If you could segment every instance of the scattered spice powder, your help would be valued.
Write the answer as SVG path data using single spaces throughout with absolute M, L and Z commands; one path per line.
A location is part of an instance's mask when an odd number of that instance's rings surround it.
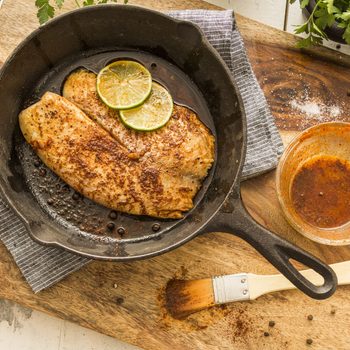
M 290 102 L 290 106 L 294 109 L 305 114 L 308 118 L 316 118 L 320 121 L 326 121 L 331 119 L 340 115 L 342 111 L 339 107 L 335 105 L 331 106 L 324 105 L 307 99 L 303 101 L 297 100 L 295 99 Z
M 290 110 L 288 111 L 290 114 L 298 116 L 298 123 L 295 125 L 302 129 L 312 125 L 316 122 L 318 123 L 325 122 L 340 120 L 342 116 L 343 110 L 341 106 L 344 106 L 343 102 L 341 105 L 330 102 L 326 104 L 327 103 L 322 102 L 322 97 L 321 99 L 316 96 L 313 96 L 311 91 L 306 87 L 301 96 L 297 96 L 294 93 L 295 98 L 289 101 Z M 349 97 L 350 95 L 350 89 L 349 91 Z
M 274 327 L 275 325 L 275 321 L 271 320 L 270 322 L 269 320 L 269 327 Z
M 307 319 L 311 321 L 312 319 L 313 321 L 313 314 L 312 316 L 311 314 L 307 316 Z
M 266 337 L 270 336 L 270 333 L 266 331 L 264 333 L 265 338 Z
M 240 309 L 234 311 L 236 312 L 231 312 L 228 316 L 229 318 L 230 332 L 233 336 L 233 341 L 235 342 L 244 339 L 247 335 L 252 329 L 253 322 L 250 318 L 247 312 L 246 313 L 247 307 L 245 306 Z
M 314 342 L 313 341 L 311 338 L 308 338 L 306 341 L 307 344 L 310 345 Z

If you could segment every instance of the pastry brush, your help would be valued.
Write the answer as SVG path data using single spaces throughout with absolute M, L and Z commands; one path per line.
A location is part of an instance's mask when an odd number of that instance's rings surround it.
M 259 275 L 248 273 L 227 275 L 204 279 L 196 280 L 179 280 L 177 279 L 169 281 L 166 287 L 166 307 L 170 314 L 175 318 L 182 318 L 192 313 L 215 305 L 228 303 L 238 301 L 243 301 L 254 300 L 262 295 L 273 292 L 292 289 L 296 288 L 290 281 L 281 274 L 271 275 Z M 350 261 L 330 265 L 337 275 L 338 281 L 338 285 L 350 284 Z M 321 285 L 324 279 L 313 270 L 305 270 L 300 273 L 306 278 L 316 285 Z

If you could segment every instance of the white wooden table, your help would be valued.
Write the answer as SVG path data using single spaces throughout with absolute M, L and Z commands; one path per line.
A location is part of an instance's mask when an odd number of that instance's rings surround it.
M 0 299 L 0 350 L 14 349 L 31 350 L 74 350 L 78 349 L 91 350 L 128 350 L 137 348 L 106 336 L 59 319 L 54 318 L 45 314 L 27 309 L 18 305 Z M 293 26 L 302 23 L 304 19 L 297 2 L 293 5 L 288 5 L 288 0 L 210 0 L 211 3 L 227 8 L 232 8 L 238 13 L 282 30 L 293 32 Z M 326 45 L 330 47 L 341 51 L 350 54 L 350 47 L 343 45 L 338 49 L 335 43 L 327 43 Z M 6 11 L 6 2 L 11 0 L 5 0 L 5 4 L 0 11 Z M 32 1 L 34 5 L 34 0 L 27 0 Z

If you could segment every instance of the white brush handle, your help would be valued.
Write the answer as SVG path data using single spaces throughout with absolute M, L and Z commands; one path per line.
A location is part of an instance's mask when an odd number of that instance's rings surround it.
M 289 280 L 282 275 L 262 275 L 248 274 L 248 282 L 249 288 L 250 300 L 254 300 L 260 296 L 265 294 L 277 291 L 293 289 L 297 288 L 289 281 Z M 343 262 L 330 265 L 330 266 L 335 272 L 337 276 L 338 280 L 338 285 L 343 285 L 350 284 L 350 261 L 345 261 L 347 262 Z M 314 271 L 315 270 L 308 270 L 300 271 L 302 275 L 316 285 L 322 285 L 324 279 Z

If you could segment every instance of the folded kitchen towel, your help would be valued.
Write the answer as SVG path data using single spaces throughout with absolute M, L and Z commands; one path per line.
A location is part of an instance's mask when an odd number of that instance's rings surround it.
M 209 41 L 220 54 L 230 70 L 237 84 L 243 99 L 248 125 L 248 146 L 246 160 L 243 171 L 243 177 L 247 178 L 267 171 L 275 167 L 283 149 L 282 142 L 264 96 L 254 75 L 246 54 L 241 36 L 236 26 L 234 15 L 232 11 L 217 11 L 192 10 L 188 11 L 173 11 L 168 14 L 176 18 L 191 21 L 199 25 L 207 37 Z M 37 292 L 54 284 L 69 274 L 87 264 L 90 260 L 57 248 L 41 246 L 31 239 L 22 222 L 5 203 L 1 198 L 0 200 L 0 238 L 11 253 L 14 259 L 33 291 Z

